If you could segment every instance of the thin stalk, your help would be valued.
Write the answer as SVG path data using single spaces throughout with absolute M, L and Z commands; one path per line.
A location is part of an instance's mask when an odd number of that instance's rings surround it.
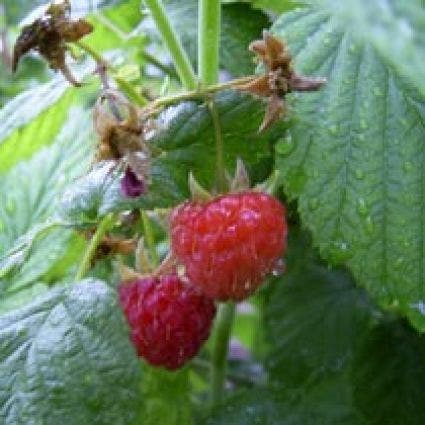
M 163 63 L 159 61 L 159 60 L 149 53 L 145 51 L 141 51 L 141 55 L 146 61 L 147 62 L 153 65 L 160 70 L 171 77 L 172 78 L 178 81 L 179 77 L 176 71 L 173 66 L 170 66 Z
M 219 192 L 223 193 L 228 190 L 228 186 L 225 173 L 224 156 L 224 145 L 221 127 L 220 119 L 217 108 L 213 100 L 211 100 L 208 104 L 212 119 L 215 134 L 216 148 L 216 178 L 217 188 Z
M 145 3 L 150 12 L 153 19 L 172 57 L 178 74 L 183 85 L 189 90 L 194 90 L 198 85 L 196 77 L 187 54 L 184 50 L 178 35 L 172 27 L 167 15 L 163 4 L 161 0 L 144 0 Z
M 74 44 L 84 51 L 94 59 L 97 64 L 99 76 L 100 76 L 103 88 L 106 89 L 110 87 L 107 81 L 107 70 L 116 71 L 115 67 L 107 61 L 97 52 L 84 42 L 78 41 L 74 43 Z M 125 90 L 127 95 L 135 101 L 138 105 L 143 106 L 148 105 L 148 100 L 138 93 L 132 85 L 125 81 L 111 74 L 119 86 L 120 85 Z
M 217 84 L 206 87 L 200 88 L 200 89 L 160 98 L 152 102 L 151 104 L 153 108 L 157 108 L 162 107 L 169 106 L 182 101 L 198 99 L 204 99 L 210 94 L 218 92 L 223 90 L 230 89 L 238 89 L 238 85 L 239 86 L 246 84 L 250 82 L 258 76 L 253 75 Z
M 232 326 L 235 314 L 235 304 L 231 302 L 220 304 L 217 317 L 215 338 L 212 356 L 211 371 L 211 407 L 219 405 L 223 399 L 224 387 L 226 375 L 227 359 L 228 349 Z
M 148 248 L 152 263 L 152 264 L 155 269 L 159 264 L 159 259 L 155 243 L 153 231 L 150 220 L 145 210 L 141 210 L 141 216 L 143 227 L 143 231 Z
M 198 33 L 198 73 L 202 84 L 207 85 L 215 84 L 218 80 L 220 32 L 221 26 L 221 4 L 220 0 L 199 0 L 198 19 L 199 24 Z
M 96 253 L 98 247 L 107 231 L 113 226 L 115 219 L 115 214 L 107 214 L 102 220 L 99 224 L 85 252 L 77 272 L 75 276 L 75 280 L 81 280 L 86 274 L 90 268 L 93 259 Z

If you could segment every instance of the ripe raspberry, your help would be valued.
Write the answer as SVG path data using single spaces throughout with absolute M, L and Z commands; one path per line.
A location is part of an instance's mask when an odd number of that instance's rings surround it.
M 277 259 L 282 255 L 286 245 L 287 226 L 285 219 L 285 209 L 276 199 L 264 193 L 247 191 L 245 192 L 223 195 L 207 203 L 187 202 L 175 208 L 170 219 L 172 249 L 176 256 L 185 266 L 187 275 L 192 282 L 200 287 L 206 295 L 214 299 L 239 301 L 251 295 L 261 283 L 265 275 L 271 271 Z
M 153 365 L 162 366 L 171 370 L 181 367 L 188 360 L 196 355 L 202 344 L 208 338 L 216 309 L 213 301 L 207 298 L 195 287 L 185 284 L 175 275 L 169 275 L 158 278 L 148 278 L 136 280 L 130 283 L 122 284 L 119 288 L 120 301 L 131 329 L 131 338 L 137 350 L 138 355 L 144 358 Z

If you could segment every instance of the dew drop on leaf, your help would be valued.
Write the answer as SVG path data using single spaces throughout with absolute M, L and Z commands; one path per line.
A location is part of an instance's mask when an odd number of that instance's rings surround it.
M 361 180 L 364 178 L 364 174 L 363 170 L 359 169 L 356 169 L 355 171 L 355 175 L 356 179 Z
M 16 209 L 16 204 L 14 200 L 12 199 L 8 199 L 5 206 L 6 211 L 11 214 L 12 213 L 14 213 Z
M 365 221 L 365 225 L 366 231 L 368 234 L 372 234 L 373 233 L 375 228 L 374 224 L 370 215 L 366 217 Z
M 285 262 L 282 258 L 278 258 L 280 259 L 276 260 L 271 271 L 272 275 L 277 277 L 283 275 L 286 267 Z
M 329 127 L 329 133 L 334 136 L 338 134 L 339 129 L 338 125 L 334 124 Z
M 368 214 L 369 210 L 366 204 L 366 202 L 364 198 L 358 198 L 357 201 L 357 210 L 360 216 L 365 216 Z
M 411 172 L 414 168 L 413 163 L 409 161 L 405 161 L 403 164 L 403 170 L 407 173 Z
M 275 146 L 276 153 L 280 155 L 287 156 L 294 150 L 295 146 L 294 142 L 291 135 L 288 133 L 289 134 L 285 137 L 278 140 Z
M 365 119 L 361 119 L 360 122 L 360 127 L 362 130 L 366 130 L 368 128 L 368 124 L 366 120 Z
M 287 178 L 287 182 L 291 189 L 291 191 L 298 192 L 302 191 L 303 188 L 307 180 L 307 177 L 303 169 L 298 169 L 298 170 L 290 172 L 288 174 Z
M 317 209 L 319 206 L 319 199 L 317 198 L 311 198 L 308 202 L 309 209 L 312 211 L 317 210 Z
M 404 258 L 400 257 L 399 257 L 395 260 L 394 264 L 394 268 L 399 269 L 401 269 L 403 267 L 404 263 Z
M 340 264 L 349 259 L 353 256 L 353 253 L 350 244 L 346 241 L 341 239 L 337 239 L 330 242 L 326 248 L 325 251 L 330 261 L 334 264 Z

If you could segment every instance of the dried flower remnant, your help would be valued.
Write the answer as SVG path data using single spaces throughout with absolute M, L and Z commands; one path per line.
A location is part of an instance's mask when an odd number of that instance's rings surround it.
M 127 167 L 125 171 L 124 176 L 121 181 L 121 191 L 124 196 L 132 198 L 138 197 L 146 192 L 146 186 L 143 180 L 140 180 L 132 170 L 130 167 Z
M 118 92 L 110 89 L 104 91 L 98 100 L 94 110 L 94 126 L 99 139 L 96 161 L 111 160 L 125 165 L 125 172 L 121 182 L 121 191 L 125 197 L 137 197 L 146 193 L 149 179 L 151 152 L 145 140 L 143 121 L 137 108 Z
M 264 74 L 243 85 L 236 86 L 237 88 L 254 94 L 260 96 L 269 98 L 265 115 L 259 131 L 263 131 L 280 118 L 285 110 L 284 97 L 287 93 L 294 91 L 316 91 L 327 81 L 322 78 L 311 78 L 297 75 L 293 69 L 292 64 L 292 58 L 285 44 L 275 36 L 271 35 L 268 31 L 263 31 L 263 39 L 254 41 L 250 44 L 249 49 L 255 53 L 264 66 L 265 70 Z
M 21 32 L 14 46 L 12 69 L 16 71 L 18 63 L 21 57 L 31 50 L 37 51 L 45 58 L 49 65 L 54 70 L 59 70 L 72 85 L 77 86 L 81 85 L 72 75 L 66 63 L 65 58 L 68 42 L 75 42 L 93 31 L 93 26 L 88 22 L 83 19 L 73 20 L 70 17 L 71 10 L 69 0 L 65 0 L 62 4 L 57 4 L 51 3 L 44 16 L 36 20 L 31 24 L 24 27 Z

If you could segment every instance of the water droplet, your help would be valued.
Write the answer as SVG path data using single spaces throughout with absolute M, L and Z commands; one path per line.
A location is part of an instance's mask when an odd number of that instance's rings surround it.
M 294 150 L 295 146 L 295 144 L 293 140 L 291 135 L 288 133 L 289 134 L 285 137 L 281 139 L 276 143 L 275 148 L 276 153 L 280 155 L 287 156 Z
M 368 234 L 372 234 L 374 231 L 375 226 L 374 225 L 373 221 L 370 215 L 366 217 L 365 222 L 365 227 L 366 231 Z
M 338 240 L 331 241 L 326 248 L 326 252 L 328 256 L 330 261 L 335 264 L 340 264 L 351 258 L 353 254 L 350 244 L 346 241 L 341 239 L 336 239 Z
M 309 209 L 312 211 L 316 210 L 319 206 L 319 199 L 317 198 L 311 198 L 308 203 Z
M 404 258 L 400 257 L 396 259 L 394 263 L 394 268 L 399 269 L 401 269 L 403 267 L 404 263 Z
M 368 128 L 368 124 L 366 120 L 365 119 L 361 119 L 360 122 L 360 127 L 362 130 L 366 130 Z
M 419 302 L 412 304 L 411 303 L 411 307 L 416 309 L 423 315 L 425 315 L 425 301 L 419 301 Z
M 358 50 L 358 46 L 354 43 L 350 45 L 348 49 L 349 53 L 353 54 L 357 53 Z
M 313 178 L 316 179 L 319 177 L 319 170 L 316 168 L 311 168 L 313 169 L 309 169 L 308 176 Z
M 286 267 L 286 265 L 284 259 L 280 258 L 277 260 L 276 260 L 273 266 L 272 273 L 272 275 L 277 277 L 283 275 L 285 271 Z
M 364 174 L 363 170 L 359 169 L 356 169 L 355 172 L 355 177 L 360 180 L 364 178 Z
M 307 178 L 307 177 L 303 169 L 300 169 L 289 172 L 287 178 L 287 182 L 291 190 L 291 191 L 298 192 L 302 190 L 306 182 Z
M 414 168 L 414 167 L 413 163 L 409 161 L 405 161 L 403 164 L 403 170 L 407 173 L 413 170 Z
M 368 210 L 369 211 L 364 198 L 358 198 L 357 203 L 357 209 L 358 213 L 362 216 L 366 216 L 368 214 Z
M 338 125 L 334 124 L 329 127 L 329 133 L 334 136 L 338 134 L 339 130 L 339 129 Z
M 382 96 L 383 94 L 382 90 L 380 89 L 382 88 L 376 87 L 374 89 L 373 87 L 373 91 L 372 89 L 374 95 L 377 96 Z
M 12 199 L 8 199 L 5 206 L 6 211 L 11 214 L 11 213 L 15 212 L 16 208 L 16 204 L 14 200 Z
M 325 37 L 323 40 L 323 43 L 325 46 L 330 44 L 331 43 L 331 39 L 329 37 Z

